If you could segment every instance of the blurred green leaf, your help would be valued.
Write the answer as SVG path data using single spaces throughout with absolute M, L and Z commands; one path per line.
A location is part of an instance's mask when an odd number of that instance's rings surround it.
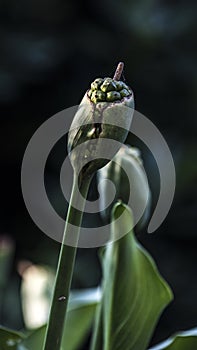
M 66 324 L 66 328 L 63 336 L 62 345 L 62 350 L 66 349 L 70 350 L 74 350 L 78 349 L 80 345 L 82 345 L 87 334 L 92 324 L 95 313 L 96 305 L 92 304 L 93 305 L 89 304 L 90 305 L 82 306 L 77 309 L 68 312 L 68 316 Z
M 101 305 L 98 309 L 95 330 L 92 345 L 92 350 L 117 350 L 121 349 L 128 350 L 145 350 L 147 347 L 160 314 L 172 299 L 172 292 L 167 284 L 160 275 L 153 260 L 150 256 L 138 243 L 131 229 L 133 225 L 132 220 L 132 215 L 130 209 L 125 205 L 118 203 L 115 207 L 113 213 L 113 220 L 117 221 L 112 223 L 112 238 L 120 237 L 120 232 L 124 233 L 129 232 L 120 239 L 108 245 L 102 259 L 103 267 L 103 293 Z M 103 333 L 101 330 L 103 326 Z
M 7 350 L 11 349 L 13 350 L 17 350 L 17 346 L 18 344 L 24 336 L 22 333 L 16 332 L 3 327 L 0 327 L 0 349 L 3 350 Z
M 44 337 L 46 329 L 46 326 L 43 326 L 34 331 L 28 336 L 18 345 L 17 350 L 42 350 L 43 340 L 44 342 Z
M 193 350 L 197 349 L 197 328 L 191 330 L 177 334 L 173 337 L 150 349 L 148 350 Z
M 100 294 L 98 289 L 87 289 L 89 290 L 73 292 L 72 295 L 66 320 L 61 349 L 74 350 L 78 349 L 79 345 L 83 344 L 83 342 L 89 331 L 92 324 L 95 312 L 96 306 L 100 298 Z M 43 326 L 38 329 L 30 334 L 27 338 L 22 341 L 16 350 L 42 350 L 46 326 Z

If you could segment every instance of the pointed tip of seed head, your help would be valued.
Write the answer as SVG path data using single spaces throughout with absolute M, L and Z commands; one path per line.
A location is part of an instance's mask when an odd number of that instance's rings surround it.
M 120 80 L 121 76 L 123 72 L 124 67 L 124 63 L 123 62 L 119 62 L 114 75 L 113 79 L 116 80 Z

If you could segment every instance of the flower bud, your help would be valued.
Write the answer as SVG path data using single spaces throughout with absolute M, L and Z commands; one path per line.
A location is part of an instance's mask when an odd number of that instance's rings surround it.
M 137 231 L 143 228 L 148 218 L 150 209 L 150 200 L 151 196 L 147 179 L 146 174 L 144 170 L 142 161 L 139 150 L 135 148 L 123 145 L 113 159 L 108 164 L 98 171 L 98 180 L 99 184 L 103 180 L 111 180 L 115 186 L 115 196 L 112 186 L 109 186 L 108 181 L 104 181 L 101 185 L 99 189 L 100 196 L 99 200 L 100 206 L 100 213 L 105 223 L 110 223 L 111 211 L 114 204 L 119 200 L 129 205 L 132 209 L 135 222 L 136 222 L 136 217 L 141 217 L 136 227 Z
M 99 169 L 108 163 L 117 152 L 121 146 L 121 144 L 125 142 L 132 119 L 134 108 L 134 101 L 133 94 L 129 86 L 123 82 L 119 80 L 122 73 L 123 65 L 121 62 L 117 68 L 114 78 L 98 78 L 93 81 L 90 88 L 85 94 L 80 104 L 72 122 L 68 137 L 68 149 L 73 168 L 78 171 L 82 170 L 83 176 L 91 176 Z M 115 148 L 115 143 L 111 142 L 111 147 L 106 147 L 103 141 L 105 139 L 111 139 L 117 141 Z

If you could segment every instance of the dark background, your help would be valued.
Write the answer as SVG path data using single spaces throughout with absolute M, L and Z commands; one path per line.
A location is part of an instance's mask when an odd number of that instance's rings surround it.
M 99 76 L 111 76 L 119 60 L 125 61 L 125 76 L 135 95 L 136 109 L 148 117 L 159 129 L 165 138 L 172 152 L 177 172 L 177 184 L 175 198 L 168 217 L 154 235 L 146 235 L 145 230 L 138 236 L 142 243 L 151 253 L 156 261 L 160 271 L 172 287 L 176 298 L 165 312 L 160 321 L 153 340 L 154 343 L 168 336 L 175 331 L 190 328 L 197 325 L 197 280 L 196 276 L 197 254 L 196 216 L 197 212 L 196 193 L 197 170 L 196 163 L 196 99 L 197 95 L 196 44 L 197 37 L 196 24 L 196 1 L 156 1 L 150 0 L 128 1 L 101 0 L 96 2 L 91 1 L 33 0 L 26 1 L 4 0 L 0 6 L 0 65 L 1 147 L 1 195 L 0 228 L 1 242 L 9 237 L 13 240 L 15 247 L 14 259 L 5 279 L 1 295 L 0 324 L 20 329 L 23 325 L 19 300 L 20 278 L 17 272 L 17 262 L 27 259 L 34 263 L 47 264 L 55 268 L 59 249 L 59 245 L 48 238 L 37 228 L 30 218 L 23 201 L 20 184 L 20 173 L 22 160 L 28 141 L 41 123 L 62 109 L 78 104 L 93 79 Z M 96 249 L 79 249 L 72 287 L 79 288 L 95 286 L 100 282 L 100 270 Z M 66 143 L 62 142 L 58 151 L 48 164 L 47 177 L 48 191 L 54 199 L 60 211 L 64 214 L 66 206 L 59 189 L 58 176 L 64 152 L 66 152 Z M 153 195 L 153 210 L 158 196 L 159 180 L 156 165 L 148 150 L 134 137 L 129 137 L 128 143 L 142 148 L 145 165 Z

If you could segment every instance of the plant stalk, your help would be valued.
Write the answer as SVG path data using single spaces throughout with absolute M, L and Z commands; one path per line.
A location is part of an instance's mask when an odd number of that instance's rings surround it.
M 50 313 L 49 319 L 47 327 L 43 350 L 58 350 L 60 349 L 63 332 L 64 323 L 65 321 L 68 302 L 74 266 L 81 223 L 86 200 L 91 179 L 90 177 L 79 184 L 79 190 L 78 187 L 78 177 L 74 176 L 71 196 L 65 224 L 63 239 L 62 241 L 57 270 L 54 290 Z M 68 237 L 72 237 L 72 246 L 66 245 L 68 241 Z M 79 210 L 75 209 L 77 203 Z M 79 196 L 79 191 L 80 189 L 81 196 Z

